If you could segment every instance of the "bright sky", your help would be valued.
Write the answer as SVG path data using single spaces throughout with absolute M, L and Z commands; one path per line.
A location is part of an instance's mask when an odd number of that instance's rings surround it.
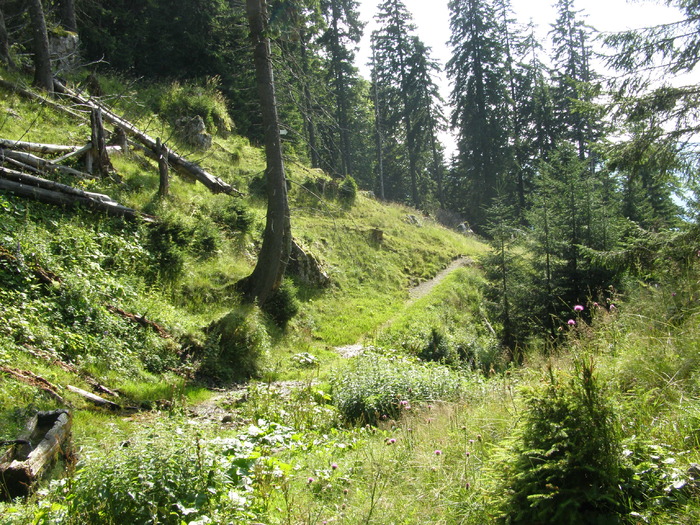
M 586 22 L 602 33 L 650 26 L 674 21 L 681 18 L 676 10 L 663 5 L 659 5 L 653 0 L 575 0 L 575 8 L 587 15 Z M 450 34 L 448 0 L 404 0 L 404 4 L 411 13 L 420 39 L 432 49 L 431 56 L 444 66 L 451 56 L 451 51 L 447 44 Z M 512 0 L 513 9 L 519 22 L 527 24 L 531 19 L 538 28 L 545 47 L 550 41 L 547 35 L 556 19 L 555 0 Z M 357 65 L 365 78 L 370 78 L 368 64 L 370 55 L 370 34 L 378 27 L 373 19 L 382 0 L 359 0 L 361 19 L 367 23 L 358 55 Z M 447 101 L 450 89 L 444 74 L 438 81 L 443 98 Z M 451 141 L 447 136 L 442 139 L 448 149 L 448 154 L 452 152 Z

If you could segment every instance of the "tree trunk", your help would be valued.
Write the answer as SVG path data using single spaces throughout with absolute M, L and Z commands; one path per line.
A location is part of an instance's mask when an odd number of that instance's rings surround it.
M 161 143 L 161 139 L 157 137 L 157 149 L 159 173 L 159 198 L 166 198 L 169 193 L 168 155 L 168 150 L 164 143 Z
M 49 92 L 53 92 L 53 77 L 51 67 L 47 29 L 41 0 L 29 0 L 29 9 L 33 33 L 34 55 L 35 74 L 34 81 L 35 85 Z
M 114 169 L 109 158 L 106 147 L 105 133 L 102 116 L 102 109 L 98 107 L 91 110 L 91 138 L 92 150 L 88 155 L 92 157 L 97 163 L 97 173 L 102 176 L 114 171 Z M 92 171 L 87 170 L 89 174 Z
M 5 21 L 3 12 L 0 6 L 0 59 L 6 63 L 8 67 L 14 69 L 15 65 L 10 55 L 10 49 L 9 38 L 7 33 Z
M 239 282 L 238 286 L 248 301 L 256 300 L 261 306 L 279 288 L 288 262 L 291 249 L 291 231 L 285 174 L 281 145 L 269 40 L 265 35 L 267 26 L 267 14 L 265 0 L 246 0 L 247 12 L 254 50 L 257 89 L 261 105 L 265 139 L 267 195 L 268 203 L 265 229 L 262 246 L 255 269 L 250 275 Z
M 75 4 L 74 0 L 60 0 L 60 9 L 59 14 L 61 25 L 65 30 L 77 33 L 78 31 L 76 17 Z

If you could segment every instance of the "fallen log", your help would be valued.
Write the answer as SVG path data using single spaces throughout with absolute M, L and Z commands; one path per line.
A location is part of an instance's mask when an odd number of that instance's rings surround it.
M 65 185 L 5 168 L 0 167 L 0 189 L 22 197 L 30 198 L 46 203 L 64 206 L 71 206 L 82 205 L 97 211 L 103 211 L 109 215 L 133 219 L 144 220 L 148 222 L 154 222 L 155 218 L 119 204 L 108 196 L 81 190 Z
M 24 383 L 38 388 L 48 394 L 62 405 L 66 405 L 68 404 L 62 396 L 57 392 L 57 387 L 42 377 L 35 374 L 29 371 L 2 366 L 0 366 L 0 372 L 5 373 Z
M 54 154 L 75 152 L 80 146 L 47 144 L 19 141 L 1 138 L 0 138 L 0 146 L 16 151 L 24 151 L 44 154 L 49 153 Z
M 41 480 L 50 470 L 59 456 L 69 457 L 70 449 L 70 443 L 72 420 L 72 416 L 69 410 L 58 410 L 47 412 L 39 412 L 29 420 L 25 433 L 19 439 L 13 440 L 13 447 L 0 457 L 0 499 L 9 499 L 30 494 L 37 482 Z
M 113 402 L 96 395 L 74 386 L 70 385 L 66 385 L 66 388 L 70 391 L 79 395 L 88 401 L 98 406 L 104 407 L 116 411 L 123 409 L 121 406 Z
M 26 352 L 35 357 L 46 361 L 53 365 L 57 366 L 66 371 L 82 378 L 95 392 L 100 392 L 115 397 L 120 397 L 118 393 L 101 384 L 93 377 L 86 372 L 80 370 L 71 364 L 67 363 L 56 356 L 48 352 L 31 346 L 25 343 L 23 346 Z
M 50 271 L 43 268 L 37 264 L 24 262 L 23 264 L 31 271 L 39 281 L 48 286 L 52 286 L 56 283 L 60 283 L 61 279 L 57 275 Z M 20 265 L 20 263 L 15 255 L 10 252 L 4 247 L 0 245 L 0 259 L 3 259 L 15 265 Z
M 23 88 L 5 80 L 0 78 L 0 87 L 4 88 L 19 94 L 31 100 L 47 105 L 52 108 L 66 113 L 81 120 L 85 120 L 85 116 L 78 113 L 60 104 L 54 102 L 45 97 Z
M 157 323 L 148 319 L 143 316 L 131 313 L 112 305 L 106 305 L 107 310 L 116 315 L 119 315 L 127 319 L 139 324 L 144 327 L 153 329 L 160 337 L 166 339 L 171 338 L 171 335 L 161 326 Z
M 4 158 L 8 158 L 30 166 L 34 168 L 45 170 L 53 170 L 58 171 L 81 178 L 94 178 L 92 175 L 76 170 L 72 168 L 55 163 L 33 155 L 29 153 L 15 151 L 8 149 L 0 149 L 0 161 Z
M 102 104 L 86 98 L 71 90 L 57 80 L 55 84 L 57 92 L 67 96 L 76 102 L 92 109 L 100 108 L 104 119 L 133 137 L 139 142 L 148 148 L 157 158 L 159 154 L 156 140 L 151 137 L 126 120 L 118 116 Z M 228 194 L 235 193 L 242 194 L 218 177 L 212 175 L 195 163 L 187 160 L 175 152 L 168 148 L 167 151 L 169 164 L 177 170 L 183 170 L 193 176 L 214 193 L 224 193 Z

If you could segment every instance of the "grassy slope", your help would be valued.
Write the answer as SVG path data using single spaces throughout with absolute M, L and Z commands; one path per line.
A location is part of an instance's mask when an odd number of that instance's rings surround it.
M 331 347 L 363 339 L 382 347 L 417 353 L 433 328 L 454 342 L 493 360 L 488 332 L 483 327 L 478 268 L 464 268 L 447 279 L 429 295 L 407 306 L 408 287 L 435 274 L 456 256 L 482 254 L 486 247 L 420 218 L 421 228 L 406 219 L 417 212 L 401 206 L 384 205 L 362 195 L 350 209 L 330 199 L 320 202 L 300 189 L 311 172 L 290 161 L 294 236 L 322 260 L 334 283 L 328 290 L 301 288 L 302 310 L 285 334 L 271 329 L 274 343 L 267 379 L 294 379 L 299 385 L 291 394 L 275 383 L 252 383 L 243 405 L 227 394 L 214 396 L 171 372 L 176 346 L 105 312 L 101 305 L 108 301 L 159 322 L 177 336 L 202 337 L 201 329 L 238 305 L 230 285 L 250 271 L 262 227 L 263 203 L 251 197 L 244 202 L 254 220 L 246 235 L 219 230 L 215 252 L 205 255 L 186 248 L 182 273 L 175 281 L 152 280 L 143 269 L 154 263 L 146 247 L 148 230 L 84 212 L 65 211 L 0 195 L 0 245 L 23 255 L 27 267 L 0 263 L 4 281 L 0 296 L 0 365 L 30 370 L 59 385 L 73 384 L 87 388 L 80 378 L 27 353 L 23 344 L 55 352 L 138 402 L 150 402 L 157 410 L 126 418 L 97 411 L 65 393 L 76 408 L 74 434 L 83 462 L 73 505 L 67 502 L 65 488 L 53 488 L 47 498 L 33 498 L 25 505 L 0 505 L 0 523 L 25 523 L 42 514 L 62 523 L 87 523 L 77 506 L 98 492 L 89 485 L 134 466 L 146 480 L 162 458 L 204 449 L 218 451 L 214 442 L 230 436 L 255 445 L 256 463 L 244 512 L 221 501 L 207 515 L 270 523 L 492 523 L 504 490 L 498 481 L 515 431 L 528 413 L 522 394 L 548 382 L 547 367 L 568 378 L 574 356 L 593 356 L 607 398 L 615 407 L 624 439 L 640 436 L 655 446 L 656 457 L 638 468 L 671 476 L 659 481 L 661 496 L 646 485 L 646 497 L 657 503 L 638 510 L 651 523 L 695 523 L 700 512 L 692 500 L 667 504 L 662 489 L 682 477 L 689 463 L 700 461 L 698 328 L 693 287 L 643 290 L 616 313 L 598 309 L 590 325 L 580 322 L 559 355 L 528 354 L 527 367 L 492 377 L 469 376 L 460 402 L 417 403 L 398 421 L 386 419 L 376 428 L 346 428 L 329 402 L 330 386 L 344 366 Z M 109 194 L 122 201 L 206 231 L 231 200 L 175 178 L 172 197 L 166 205 L 156 203 L 157 177 L 154 164 L 126 157 L 113 159 L 125 185 L 107 181 L 81 183 L 87 188 Z M 2 137 L 57 143 L 88 140 L 86 126 L 1 91 Z M 207 168 L 243 190 L 263 168 L 261 152 L 236 136 L 216 139 L 214 147 L 199 159 Z M 0 439 L 14 436 L 28 412 L 58 405 L 36 389 L 4 375 L 0 377 Z M 155 135 L 170 136 L 167 126 L 151 118 L 134 100 L 122 100 L 119 107 Z M 51 289 L 39 284 L 28 269 L 34 262 L 62 276 L 62 284 Z M 187 410 L 197 405 L 217 408 L 213 417 L 195 421 Z M 315 354 L 318 367 L 296 367 L 293 356 L 301 352 Z M 253 422 L 276 439 L 263 443 L 254 436 Z M 384 231 L 384 243 L 371 243 L 368 232 L 375 227 Z M 666 310 L 686 312 L 681 321 L 664 322 Z M 174 473 L 174 481 L 186 486 L 197 476 Z M 118 477 L 109 482 L 116 492 L 120 483 L 132 483 Z M 178 453 L 166 448 L 176 434 Z M 232 416 L 233 424 L 221 424 L 221 413 Z M 400 353 L 387 352 L 389 361 L 400 360 Z M 70 504 L 75 512 L 68 519 L 63 513 Z M 283 425 L 275 431 L 260 421 Z M 180 463 L 205 461 L 199 456 Z
M 110 303 L 158 322 L 174 335 L 201 337 L 201 329 L 233 308 L 238 301 L 230 286 L 251 270 L 263 225 L 264 202 L 253 197 L 241 202 L 253 219 L 249 234 L 237 234 L 217 227 L 215 251 L 204 255 L 185 250 L 183 273 L 173 282 L 146 277 L 153 260 L 147 249 L 148 229 L 86 212 L 76 212 L 24 201 L 5 195 L 3 199 L 2 243 L 8 250 L 21 252 L 25 258 L 59 275 L 66 284 L 47 291 L 30 276 L 23 275 L 10 295 L 3 298 L 6 336 L 3 340 L 3 363 L 35 370 L 61 383 L 81 381 L 64 377 L 56 369 L 27 356 L 21 349 L 22 343 L 40 346 L 80 365 L 109 385 L 132 391 L 136 401 L 158 397 L 148 383 L 179 383 L 177 378 L 159 370 L 173 365 L 170 354 L 162 358 L 169 366 L 159 367 L 148 354 L 154 344 L 160 353 L 172 354 L 176 349 L 118 319 L 113 319 L 95 302 Z M 286 376 L 288 354 L 301 351 L 326 352 L 328 347 L 353 342 L 375 329 L 402 308 L 410 285 L 432 276 L 458 255 L 474 255 L 484 250 L 482 245 L 436 225 L 431 219 L 421 218 L 421 227 L 410 224 L 406 217 L 417 212 L 402 206 L 384 205 L 361 194 L 352 208 L 331 200 L 320 200 L 301 190 L 301 183 L 314 174 L 292 160 L 289 164 L 289 177 L 294 183 L 290 195 L 294 236 L 320 258 L 334 282 L 328 290 L 300 289 L 303 309 L 286 334 L 277 334 L 272 360 Z M 173 178 L 171 198 L 165 203 L 157 202 L 157 171 L 154 164 L 133 154 L 112 159 L 122 182 L 61 180 L 67 183 L 111 195 L 123 204 L 173 218 L 195 228 L 213 227 L 211 217 L 230 203 L 233 197 L 211 194 L 202 187 Z M 2 120 L 2 137 L 49 143 L 83 143 L 88 140 L 89 128 L 84 122 L 4 91 L 0 99 L 7 117 Z M 237 136 L 216 137 L 214 147 L 204 154 L 188 152 L 208 169 L 243 190 L 263 169 L 262 153 Z M 5 417 L 17 406 L 27 404 L 52 405 L 30 388 L 6 379 L 3 383 Z M 169 126 L 149 116 L 136 98 L 119 99 L 117 107 L 154 135 L 170 136 Z M 375 227 L 384 230 L 384 243 L 372 244 L 367 233 Z M 89 318 L 92 306 L 99 323 L 109 321 L 102 336 Z M 73 326 L 65 326 L 68 310 L 77 310 Z M 23 272 L 6 263 L 7 272 Z M 124 86 L 113 86 L 119 92 L 127 91 Z

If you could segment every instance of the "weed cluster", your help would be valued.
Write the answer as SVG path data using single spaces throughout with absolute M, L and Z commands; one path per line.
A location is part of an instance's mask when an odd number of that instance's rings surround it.
M 368 351 L 336 375 L 331 382 L 334 401 L 342 417 L 351 422 L 374 425 L 383 420 L 400 418 L 402 413 L 411 409 L 412 403 L 442 400 L 458 400 L 463 393 L 467 383 L 466 378 L 444 366 L 432 363 L 423 363 L 398 355 L 384 356 L 377 351 Z
M 208 130 L 215 130 L 219 133 L 225 135 L 233 131 L 234 125 L 227 109 L 225 97 L 218 91 L 218 78 L 209 78 L 205 84 L 188 83 L 182 84 L 178 82 L 171 84 L 167 90 L 163 93 L 158 105 L 158 110 L 160 114 L 165 116 L 167 120 L 174 123 L 178 118 L 198 116 L 202 118 Z

